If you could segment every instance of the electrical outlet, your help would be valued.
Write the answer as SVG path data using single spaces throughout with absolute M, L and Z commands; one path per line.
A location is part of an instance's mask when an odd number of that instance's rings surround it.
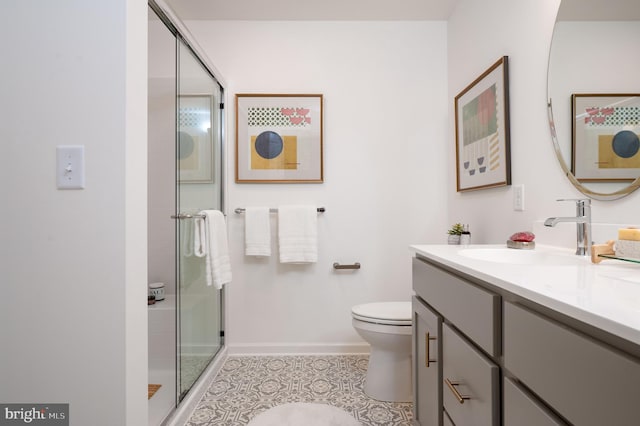
M 513 207 L 514 211 L 524 211 L 524 185 L 515 185 L 513 188 Z

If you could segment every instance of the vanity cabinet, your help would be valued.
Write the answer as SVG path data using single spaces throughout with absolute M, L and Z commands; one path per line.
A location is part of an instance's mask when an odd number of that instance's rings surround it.
M 518 304 L 504 302 L 504 367 L 572 424 L 588 426 L 614 425 L 619 426 L 640 424 L 640 360 L 618 351 Z
M 496 426 L 500 425 L 499 380 L 499 366 L 496 361 L 500 354 L 500 297 L 495 294 L 421 260 L 413 258 L 413 287 L 417 297 L 413 299 L 414 315 L 414 423 L 421 426 L 446 424 Z M 427 347 L 426 338 L 433 338 L 428 345 L 430 354 L 437 354 L 436 363 L 426 361 L 423 346 Z
M 640 349 L 636 345 L 628 346 L 600 329 L 533 302 L 523 295 L 488 283 L 478 277 L 457 270 L 454 265 L 443 265 L 436 261 L 417 256 L 413 259 L 414 319 L 414 425 L 497 426 L 553 426 L 566 425 L 597 426 L 610 425 L 623 426 L 640 424 Z M 427 351 L 435 362 L 426 362 Z
M 422 426 L 437 426 L 442 424 L 442 388 L 440 384 L 442 380 L 442 370 L 441 366 L 442 352 L 441 338 L 442 318 L 423 302 L 414 296 L 412 299 L 413 317 L 412 341 L 413 353 L 412 361 L 414 374 L 413 387 L 414 402 L 413 407 L 413 420 Z

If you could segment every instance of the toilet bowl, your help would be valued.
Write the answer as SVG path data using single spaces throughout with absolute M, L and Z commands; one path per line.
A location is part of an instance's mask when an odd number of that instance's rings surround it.
M 364 389 L 365 394 L 376 400 L 398 402 L 408 402 L 412 400 L 411 363 L 412 311 L 411 302 L 382 302 L 357 305 L 352 307 L 352 324 L 359 335 L 371 346 L 369 361 Z

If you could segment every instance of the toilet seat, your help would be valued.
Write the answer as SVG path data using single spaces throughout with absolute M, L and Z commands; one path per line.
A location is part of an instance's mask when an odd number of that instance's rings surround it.
M 352 307 L 352 317 L 360 321 L 376 324 L 400 326 L 412 326 L 412 309 L 411 302 L 380 302 L 378 303 L 372 303 L 357 305 Z

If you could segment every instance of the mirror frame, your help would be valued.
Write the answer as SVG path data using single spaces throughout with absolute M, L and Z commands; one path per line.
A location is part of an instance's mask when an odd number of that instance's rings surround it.
M 640 176 L 632 181 L 628 186 L 613 192 L 606 193 L 593 190 L 587 187 L 575 178 L 563 156 L 557 134 L 554 121 L 552 100 L 550 90 L 550 75 L 551 55 L 556 29 L 556 25 L 558 21 L 558 16 L 562 2 L 561 1 L 558 8 L 550 45 L 547 64 L 547 108 L 548 118 L 552 142 L 555 154 L 558 162 L 563 172 L 572 185 L 583 194 L 595 200 L 606 201 L 616 200 L 627 196 L 640 187 Z

